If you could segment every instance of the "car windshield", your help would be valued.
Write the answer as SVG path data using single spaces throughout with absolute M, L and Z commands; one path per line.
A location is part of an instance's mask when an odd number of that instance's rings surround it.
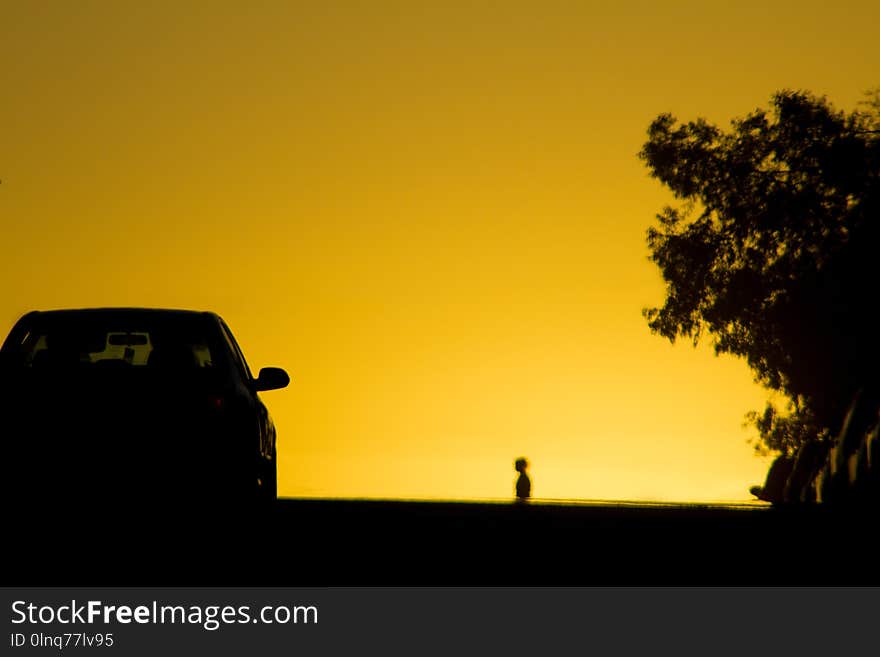
M 19 364 L 34 371 L 71 367 L 94 369 L 132 369 L 181 373 L 209 370 L 215 367 L 216 355 L 209 337 L 209 325 L 201 316 L 162 316 L 117 314 L 81 316 L 60 314 L 40 316 L 28 327 L 20 342 L 14 348 Z

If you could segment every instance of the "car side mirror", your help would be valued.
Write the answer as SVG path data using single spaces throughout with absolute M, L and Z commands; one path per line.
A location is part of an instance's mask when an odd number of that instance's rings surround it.
M 273 367 L 268 367 L 260 369 L 258 377 L 253 381 L 255 391 L 264 391 L 285 388 L 290 382 L 290 378 L 284 369 Z

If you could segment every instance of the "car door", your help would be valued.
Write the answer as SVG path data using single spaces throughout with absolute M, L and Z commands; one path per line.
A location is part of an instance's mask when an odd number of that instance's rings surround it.
M 260 455 L 266 459 L 274 458 L 275 437 L 274 426 L 265 405 L 254 390 L 253 385 L 254 378 L 248 365 L 243 353 L 232 332 L 224 321 L 220 318 L 220 324 L 224 339 L 229 347 L 236 369 L 239 374 L 256 411 L 259 435 L 259 447 Z

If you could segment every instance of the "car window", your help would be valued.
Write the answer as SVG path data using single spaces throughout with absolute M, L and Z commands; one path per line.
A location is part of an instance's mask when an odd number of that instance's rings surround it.
M 251 371 L 243 354 L 229 327 L 221 320 L 222 333 L 232 354 L 238 369 L 243 378 L 248 381 L 253 378 Z
M 214 355 L 202 323 L 197 321 L 114 318 L 94 318 L 62 317 L 38 323 L 30 327 L 17 349 L 19 362 L 27 368 L 37 370 L 65 366 L 74 366 L 93 369 L 128 366 L 132 368 L 181 372 L 212 369 L 214 365 Z

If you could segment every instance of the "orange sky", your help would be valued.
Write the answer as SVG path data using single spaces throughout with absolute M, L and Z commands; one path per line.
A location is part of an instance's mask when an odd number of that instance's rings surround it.
M 0 218 L 5 275 L 0 280 L 0 333 L 28 309 L 109 305 L 165 306 L 215 310 L 227 319 L 254 368 L 279 364 L 294 377 L 290 389 L 263 393 L 280 431 L 280 495 L 469 498 L 512 495 L 515 456 L 530 458 L 534 495 L 549 498 L 748 499 L 747 486 L 762 481 L 768 461 L 754 457 L 742 416 L 765 399 L 743 364 L 650 335 L 639 310 L 662 302 L 663 287 L 647 255 L 644 232 L 669 197 L 636 158 L 651 119 L 662 111 L 723 122 L 764 104 L 777 88 L 807 88 L 850 110 L 880 72 L 880 5 L 874 2 L 671 3 L 623 2 L 597 9 L 580 2 L 211 3 L 58 2 L 9 4 L 0 23 Z

